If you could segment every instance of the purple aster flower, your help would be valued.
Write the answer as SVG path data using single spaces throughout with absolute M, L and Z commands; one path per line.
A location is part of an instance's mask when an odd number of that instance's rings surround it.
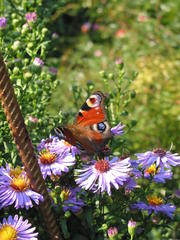
M 35 227 L 31 227 L 32 225 L 27 221 L 29 220 L 23 220 L 22 216 L 18 217 L 18 215 L 15 215 L 14 218 L 10 215 L 8 218 L 9 219 L 3 218 L 3 223 L 0 223 L 0 238 L 1 240 L 15 239 L 22 240 L 20 239 L 27 240 L 38 240 L 37 235 L 38 237 L 38 233 L 36 232 L 35 231 L 36 228 Z
M 30 186 L 30 182 L 26 174 L 22 169 L 18 167 L 15 169 L 10 168 L 7 164 L 6 169 L 3 167 L 0 168 L 0 209 L 8 206 L 14 204 L 16 209 L 25 207 L 27 209 L 33 207 L 32 199 L 36 204 L 39 204 L 39 201 L 43 201 L 43 196 L 31 190 Z
M 135 188 L 138 187 L 138 186 L 135 180 L 141 177 L 142 177 L 142 175 L 141 171 L 138 170 L 138 165 L 137 161 L 133 160 L 132 160 L 126 155 L 119 157 L 119 161 L 123 161 L 121 160 L 126 159 L 128 158 L 129 160 L 129 162 L 131 166 L 131 171 L 129 173 L 129 177 L 124 184 L 125 190 L 128 193 Z
M 37 146 L 38 152 L 42 151 L 44 149 L 49 149 L 51 146 L 52 145 L 56 142 L 59 141 L 58 137 L 52 136 L 50 136 L 50 137 L 46 139 L 42 139 L 39 145 Z
M 34 65 L 39 66 L 43 66 L 44 64 L 44 63 L 40 58 L 36 57 L 35 58 L 33 62 Z
M 136 154 L 136 155 L 138 159 L 139 164 L 144 168 L 149 167 L 153 164 L 155 163 L 157 168 L 159 166 L 169 168 L 172 164 L 172 166 L 176 166 L 180 164 L 180 157 L 177 153 L 173 154 L 169 151 L 166 151 L 160 148 L 158 148 L 152 151 L 148 151 L 144 153 L 140 153 Z
M 163 204 L 163 199 L 155 196 L 147 196 L 147 198 L 148 204 L 147 204 L 143 202 L 139 202 L 135 204 L 132 205 L 132 208 L 136 208 L 142 210 L 147 210 L 149 215 L 150 214 L 151 214 L 153 210 L 156 215 L 158 212 L 162 212 L 163 213 L 171 218 L 173 218 L 173 214 L 176 208 L 174 205 L 167 203 L 169 204 Z
M 112 128 L 111 129 L 112 134 L 115 135 L 122 135 L 124 133 L 123 129 L 125 126 L 126 125 L 122 125 L 120 122 L 119 124 Z
M 131 177 L 130 176 L 124 184 L 126 193 L 130 193 L 132 190 L 138 186 L 135 180 Z
M 6 28 L 7 24 L 7 21 L 5 17 L 0 17 L 0 29 Z
M 36 22 L 37 18 L 37 14 L 34 12 L 29 12 L 28 14 L 27 12 L 25 16 L 28 23 L 31 22 Z
M 44 149 L 48 149 L 53 152 L 54 152 L 59 155 L 63 156 L 67 154 L 67 153 L 71 153 L 74 157 L 77 154 L 79 154 L 79 150 L 74 146 L 73 146 L 67 142 L 63 140 L 59 140 L 59 138 L 54 136 L 50 136 L 50 137 L 46 139 L 42 139 L 40 143 L 37 148 L 39 152 L 43 150 Z
M 135 160 L 131 160 L 130 162 L 132 169 L 131 174 L 137 179 L 142 177 L 142 173 L 139 169 L 138 171 L 138 166 L 139 166 L 137 161 Z
M 39 156 L 38 160 L 44 180 L 47 176 L 56 175 L 61 175 L 63 171 L 64 172 L 68 172 L 69 171 L 69 167 L 74 165 L 76 160 L 74 152 L 71 153 L 70 148 L 71 147 L 67 147 L 64 143 L 61 143 L 64 141 L 60 141 L 56 138 L 52 137 L 51 136 L 50 141 L 44 141 L 44 139 L 38 147 L 38 148 L 42 150 L 39 152 Z
M 81 189 L 77 187 L 78 188 L 71 189 L 73 188 L 68 189 L 66 188 L 62 190 L 61 195 L 60 195 L 63 202 L 63 210 L 64 212 L 69 211 L 67 210 L 74 212 L 72 213 L 76 213 L 80 211 L 85 204 L 83 200 L 79 198 L 78 194 L 81 190 Z
M 111 160 L 107 157 L 103 159 L 97 161 L 93 161 L 93 164 L 89 166 L 89 165 L 84 166 L 84 168 L 76 171 L 80 174 L 79 175 L 76 180 L 76 182 L 80 187 L 85 189 L 86 190 L 91 190 L 94 192 L 100 191 L 101 193 L 106 191 L 110 196 L 111 194 L 111 188 L 112 186 L 116 188 L 117 189 L 124 184 L 125 181 L 129 178 L 130 166 L 129 160 L 128 158 L 121 161 L 118 161 L 119 158 L 115 157 Z
M 71 155 L 75 157 L 75 155 L 80 153 L 78 149 L 76 149 L 78 148 L 70 144 L 64 140 L 59 140 L 58 138 L 58 141 L 53 141 L 51 145 L 49 147 L 50 150 L 55 152 L 56 154 L 60 155 L 64 155 L 68 153 L 69 153 L 73 154 Z
M 156 167 L 155 163 L 154 165 L 153 163 L 150 167 L 145 169 L 144 172 L 144 177 L 146 178 L 150 178 L 148 179 L 152 178 L 153 180 L 153 181 L 161 183 L 165 183 L 166 178 L 167 179 L 171 179 L 173 174 L 171 170 L 169 169 L 166 170 L 162 167 Z

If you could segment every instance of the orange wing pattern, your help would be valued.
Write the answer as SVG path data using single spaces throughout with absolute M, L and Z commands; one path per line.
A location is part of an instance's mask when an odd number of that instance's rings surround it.
M 104 107 L 104 102 L 105 96 L 99 91 L 94 93 L 86 100 L 86 101 L 82 106 L 80 110 L 76 119 L 76 124 L 83 126 L 91 125 L 97 123 L 102 122 L 106 120 L 106 117 Z

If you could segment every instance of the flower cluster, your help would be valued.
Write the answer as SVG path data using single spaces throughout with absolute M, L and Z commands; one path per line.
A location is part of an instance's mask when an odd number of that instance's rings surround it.
M 144 171 L 144 177 L 147 178 L 151 178 L 156 182 L 160 182 L 164 183 L 166 179 L 171 179 L 173 174 L 171 170 L 171 166 L 175 166 L 180 165 L 180 157 L 177 153 L 173 154 L 169 151 L 165 151 L 164 149 L 158 148 L 152 151 L 148 151 L 144 153 L 140 153 L 136 154 L 138 160 L 137 161 Z
M 171 179 L 173 174 L 171 168 L 171 166 L 176 166 L 180 164 L 180 157 L 177 153 L 173 154 L 169 151 L 165 151 L 164 149 L 158 148 L 157 149 L 143 153 L 140 153 L 136 154 L 137 158 L 137 163 L 142 167 L 144 178 L 151 179 L 155 182 L 160 183 L 165 183 L 165 181 Z M 148 195 L 145 202 L 140 201 L 132 205 L 132 208 L 136 208 L 142 210 L 147 210 L 150 215 L 153 211 L 156 215 L 159 212 L 163 213 L 171 218 L 173 217 L 173 214 L 176 208 L 173 204 L 168 203 L 164 204 L 162 198 L 155 196 Z

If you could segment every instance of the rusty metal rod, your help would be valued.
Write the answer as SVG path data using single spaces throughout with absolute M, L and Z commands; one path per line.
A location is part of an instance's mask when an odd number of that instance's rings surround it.
M 8 73 L 2 56 L 0 53 L 0 98 L 8 123 L 21 159 L 31 183 L 32 189 L 43 195 L 44 201 L 40 203 L 40 207 L 47 229 L 49 235 L 49 239 L 54 240 L 61 240 L 63 239 L 58 228 L 54 214 L 51 207 L 51 202 L 46 188 L 44 179 L 43 179 L 37 159 L 34 150 L 33 146 L 25 125 L 24 120 L 17 101 Z

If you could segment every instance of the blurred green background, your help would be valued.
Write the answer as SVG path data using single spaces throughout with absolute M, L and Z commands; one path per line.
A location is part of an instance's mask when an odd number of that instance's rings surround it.
M 130 148 L 132 152 L 143 151 L 159 146 L 169 149 L 172 144 L 175 151 L 180 151 L 180 142 L 179 138 L 180 130 L 180 41 L 180 1 L 142 0 L 128 0 L 118 1 L 114 0 L 108 1 L 104 0 L 98 1 L 69 1 L 45 1 L 44 3 L 47 9 L 51 7 L 51 17 L 47 20 L 52 33 L 52 38 L 55 44 L 55 48 L 49 52 L 49 59 L 58 69 L 59 86 L 56 88 L 48 108 L 50 115 L 56 114 L 60 110 L 71 113 L 75 115 L 82 103 L 81 101 L 73 104 L 73 87 L 81 89 L 86 99 L 85 90 L 87 83 L 91 82 L 94 86 L 94 90 L 104 90 L 104 84 L 100 79 L 99 72 L 102 70 L 113 72 L 117 61 L 123 61 L 127 75 L 131 78 L 135 72 L 138 73 L 136 79 L 133 83 L 132 87 L 137 93 L 135 100 L 129 105 L 129 118 L 137 120 L 137 125 L 130 134 L 129 138 L 133 138 L 132 143 Z

